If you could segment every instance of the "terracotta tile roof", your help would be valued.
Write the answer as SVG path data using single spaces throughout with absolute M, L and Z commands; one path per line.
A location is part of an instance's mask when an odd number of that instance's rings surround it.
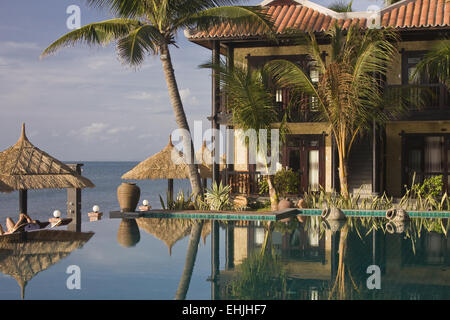
M 381 10 L 381 27 L 410 28 L 437 27 L 450 26 L 450 2 L 446 0 L 405 0 Z
M 277 0 L 272 2 L 266 1 L 262 4 L 267 3 L 264 7 L 267 14 L 274 22 L 277 34 L 281 34 L 289 29 L 294 29 L 307 32 L 309 31 L 320 32 L 327 31 L 336 22 L 341 27 L 347 29 L 351 25 L 359 24 L 362 28 L 368 27 L 368 23 L 377 27 L 411 28 L 438 27 L 450 26 L 450 2 L 447 0 L 405 0 L 376 12 L 366 12 L 338 13 L 307 0 Z M 192 39 L 199 38 L 244 38 L 257 36 L 262 34 L 262 30 L 251 26 L 237 28 L 236 26 L 232 27 L 227 24 L 212 28 L 209 32 L 188 33 L 188 38 Z

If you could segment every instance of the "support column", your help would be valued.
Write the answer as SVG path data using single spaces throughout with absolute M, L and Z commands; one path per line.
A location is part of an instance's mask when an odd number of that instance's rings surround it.
M 167 188 L 168 195 L 168 199 L 170 202 L 173 201 L 174 197 L 174 190 L 173 183 L 173 179 L 168 179 L 168 190 Z
M 25 189 L 23 190 L 19 190 L 19 212 L 21 213 L 28 214 L 27 207 L 27 190 Z
M 81 222 L 82 218 L 81 214 L 81 189 L 77 188 L 67 189 L 67 217 L 72 218 L 72 222 L 67 226 L 67 231 L 81 232 Z M 69 164 L 68 166 L 78 174 L 81 175 L 81 168 L 84 164 Z
M 212 180 L 212 184 L 219 183 L 220 179 L 219 165 L 220 159 L 220 142 L 219 137 L 218 130 L 220 130 L 220 126 L 217 121 L 217 118 L 220 111 L 220 77 L 219 73 L 216 69 L 212 69 L 212 109 L 211 113 L 212 123 L 211 123 L 214 134 L 213 139 L 213 148 L 212 152 L 213 164 Z M 212 59 L 213 65 L 218 65 L 220 62 L 220 41 L 213 41 Z
M 376 121 L 373 121 L 372 130 L 372 194 L 375 196 L 379 194 L 380 193 L 379 174 L 379 154 L 378 133 L 377 126 L 375 122 Z
M 213 139 L 213 143 L 212 158 L 213 162 L 212 179 L 212 185 L 220 182 L 219 161 L 219 155 L 220 151 L 219 146 L 219 137 L 218 130 L 221 128 L 217 121 L 217 117 L 220 107 L 220 83 L 219 72 L 213 68 L 212 73 L 212 104 L 211 121 L 212 129 L 214 134 Z M 219 225 L 217 220 L 211 220 L 211 281 L 216 281 L 219 274 L 219 268 L 220 264 L 219 257 Z M 213 41 L 212 52 L 212 59 L 213 65 L 218 65 L 220 62 L 220 41 Z M 214 282 L 213 287 L 217 290 Z

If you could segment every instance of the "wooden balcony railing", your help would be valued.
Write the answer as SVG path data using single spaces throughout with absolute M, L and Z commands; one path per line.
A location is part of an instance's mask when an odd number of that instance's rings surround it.
M 443 84 L 426 84 L 424 85 L 388 85 L 386 93 L 389 94 L 389 98 L 396 99 L 401 99 L 408 104 L 410 111 L 443 110 L 450 109 L 450 90 Z
M 260 172 L 238 171 L 234 171 L 222 170 L 222 181 L 226 181 L 231 187 L 231 193 L 236 194 L 255 195 L 259 195 L 259 183 L 263 177 Z

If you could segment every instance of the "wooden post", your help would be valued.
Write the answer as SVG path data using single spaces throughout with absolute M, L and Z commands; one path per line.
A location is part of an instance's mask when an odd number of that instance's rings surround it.
M 225 270 L 229 270 L 234 268 L 234 223 L 233 221 L 229 221 L 226 228 L 225 249 L 226 250 L 225 257 L 226 258 L 225 265 Z
M 81 232 L 81 202 L 81 189 L 77 188 L 71 188 L 67 190 L 67 217 L 72 218 L 72 222 L 67 226 L 67 230 L 77 232 Z M 81 175 L 81 168 L 84 164 L 69 164 L 68 166 L 78 174 Z
M 173 179 L 168 179 L 168 191 L 167 189 L 168 193 L 168 201 L 171 202 L 174 200 L 174 194 Z M 167 204 L 168 206 L 168 203 Z
M 19 190 L 19 213 L 23 213 L 26 214 L 28 213 L 27 208 L 27 190 L 25 189 L 21 190 Z

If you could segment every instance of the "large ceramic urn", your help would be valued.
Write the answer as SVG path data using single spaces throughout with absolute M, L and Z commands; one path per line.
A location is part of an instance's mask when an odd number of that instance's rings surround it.
M 134 212 L 139 202 L 140 194 L 140 188 L 134 183 L 122 183 L 117 189 L 117 195 L 119 204 L 122 212 Z

